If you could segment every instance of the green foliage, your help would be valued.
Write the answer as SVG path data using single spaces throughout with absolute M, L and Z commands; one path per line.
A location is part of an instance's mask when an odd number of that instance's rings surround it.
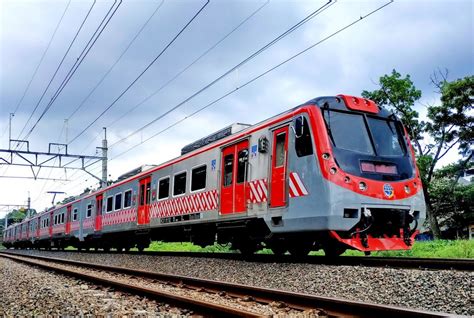
M 471 112 L 473 107 L 470 96 L 474 95 L 474 76 L 469 76 L 449 83 L 445 79 L 435 84 L 440 88 L 441 96 L 441 105 L 435 106 L 429 106 L 427 115 L 430 120 L 426 126 L 426 131 L 443 150 L 449 150 L 451 145 L 459 145 L 460 152 L 467 156 L 474 138 L 474 117 Z
M 420 175 L 423 184 L 428 184 L 427 178 L 430 168 L 432 164 L 433 160 L 432 156 L 428 155 L 421 155 L 417 157 L 417 165 Z
M 8 221 L 8 225 L 9 225 L 20 222 L 26 217 L 26 211 L 27 210 L 23 209 L 18 210 L 14 209 L 9 213 L 7 215 Z
M 144 250 L 149 251 L 175 251 L 198 252 L 209 252 L 213 253 L 232 252 L 229 247 L 230 246 L 216 244 L 209 246 L 203 248 L 194 244 L 190 242 L 177 242 L 169 243 L 158 241 L 153 241 L 147 249 Z
M 438 258 L 474 258 L 474 240 L 437 240 L 435 241 L 417 241 L 411 250 L 375 252 L 371 254 L 374 256 L 389 257 L 415 257 Z M 167 243 L 154 241 L 146 251 L 171 251 L 194 252 L 209 252 L 213 253 L 234 252 L 227 246 L 222 246 L 217 244 L 204 248 L 194 245 L 190 242 L 176 243 Z M 364 256 L 363 252 L 352 250 L 348 250 L 342 255 L 347 256 Z M 261 254 L 272 254 L 271 250 L 265 249 L 257 253 Z M 310 255 L 325 255 L 322 251 L 310 252 Z
M 394 69 L 391 74 L 380 77 L 379 82 L 379 89 L 372 91 L 363 91 L 361 95 L 374 101 L 379 105 L 392 110 L 402 121 L 406 127 L 412 141 L 417 141 L 421 139 L 424 127 L 424 123 L 419 121 L 419 113 L 413 109 L 415 102 L 421 98 L 421 90 L 416 89 L 415 84 L 410 80 L 410 75 L 406 75 L 404 78 Z
M 430 241 L 416 242 L 411 250 L 397 251 L 386 251 L 373 253 L 374 256 L 399 257 L 409 257 L 432 258 L 474 258 L 474 240 L 437 240 L 435 241 Z
M 469 76 L 450 82 L 444 81 L 441 86 L 441 100 L 442 104 L 441 114 L 439 115 L 434 114 L 435 118 L 440 117 L 440 122 L 446 125 L 454 125 L 457 129 L 453 130 L 451 138 L 459 138 L 459 149 L 464 156 L 467 156 L 474 140 L 474 117 L 472 114 L 472 110 L 474 109 L 472 97 L 474 94 L 474 76 Z
M 439 169 L 435 171 L 433 180 L 429 185 L 429 189 L 431 196 L 431 201 L 433 212 L 439 219 L 440 225 L 450 230 L 453 236 L 461 236 L 465 228 L 466 224 L 470 224 L 474 222 L 474 213 L 473 209 L 474 203 L 474 183 L 466 184 L 462 184 L 458 182 L 462 169 L 473 167 L 473 163 L 466 163 L 464 168 L 462 160 L 461 162 L 451 164 Z

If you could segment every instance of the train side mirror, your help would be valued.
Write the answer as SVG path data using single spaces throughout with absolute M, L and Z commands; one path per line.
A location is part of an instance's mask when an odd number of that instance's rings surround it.
M 295 119 L 294 124 L 292 127 L 292 129 L 295 135 L 295 138 L 299 138 L 303 136 L 304 134 L 304 116 L 302 115 Z

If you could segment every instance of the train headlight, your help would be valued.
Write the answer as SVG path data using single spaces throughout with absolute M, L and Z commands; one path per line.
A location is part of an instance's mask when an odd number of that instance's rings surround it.
M 359 184 L 359 188 L 361 191 L 365 191 L 367 190 L 367 186 L 365 182 L 360 182 Z
M 323 153 L 322 158 L 326 160 L 328 160 L 330 158 L 330 154 L 328 153 Z
M 331 167 L 330 169 L 330 173 L 333 175 L 336 174 L 337 170 L 335 167 Z
M 344 181 L 346 183 L 350 183 L 351 181 L 350 177 L 349 176 L 345 176 Z
M 407 185 L 406 184 L 404 188 L 406 193 L 409 194 L 411 191 L 410 187 Z

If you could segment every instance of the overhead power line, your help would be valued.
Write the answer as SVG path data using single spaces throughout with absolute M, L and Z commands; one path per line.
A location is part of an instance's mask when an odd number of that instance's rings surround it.
M 162 85 L 150 95 L 149 95 L 137 104 L 124 113 L 108 125 L 106 126 L 109 128 L 116 123 L 129 114 L 135 110 L 144 103 L 161 91 L 166 87 L 176 80 L 176 79 L 199 61 L 217 47 L 225 40 L 237 30 L 254 16 L 268 4 L 270 0 L 268 0 L 260 6 L 255 10 L 248 16 L 243 20 L 229 32 L 211 46 L 199 56 L 170 79 Z
M 33 126 L 24 138 L 27 139 L 47 112 L 48 112 L 52 105 L 68 83 L 90 51 L 99 38 L 122 3 L 122 0 L 119 0 L 118 6 L 115 6 L 117 0 L 115 0 L 100 25 L 99 25 L 79 56 L 60 85 L 56 91 L 48 104 L 45 108 L 42 113 Z M 114 8 L 111 14 L 112 7 Z M 107 19 L 107 21 L 104 20 Z
M 262 73 L 254 77 L 250 80 L 236 88 L 226 93 L 218 98 L 207 104 L 201 107 L 189 115 L 177 121 L 163 129 L 154 134 L 146 139 L 122 152 L 108 160 L 111 161 L 125 154 L 166 131 L 198 113 L 222 100 L 228 96 L 234 93 L 244 87 L 252 83 L 278 68 L 310 50 L 326 41 L 349 28 L 386 7 L 391 4 L 395 0 L 391 0 L 366 14 L 356 19 L 350 23 L 327 36 L 315 43 L 302 50 L 269 69 Z M 117 142 L 109 146 L 109 150 L 113 145 L 115 145 L 119 142 Z
M 179 108 L 188 102 L 192 99 L 211 87 L 237 69 L 250 61 L 260 54 L 265 51 L 278 42 L 287 36 L 312 19 L 324 11 L 335 3 L 330 0 L 322 6 L 312 12 L 307 16 L 275 38 L 256 51 L 233 67 L 228 70 L 208 84 L 179 103 L 155 118 L 143 126 L 116 142 L 111 145 L 110 147 L 127 139 L 131 137 L 150 126 L 167 115 Z
M 13 112 L 14 115 L 18 110 L 26 95 L 31 85 L 31 84 L 37 73 L 39 68 L 41 65 L 54 39 L 56 34 L 71 3 L 71 0 L 69 0 L 62 14 L 60 19 L 57 24 L 51 37 L 47 45 L 47 46 L 42 55 L 39 62 L 36 67 L 23 93 Z
M 175 41 L 188 27 L 203 10 L 209 4 L 210 0 L 206 0 L 206 2 L 195 14 L 177 34 L 173 38 L 162 50 L 147 66 L 127 87 L 124 91 L 121 92 L 117 98 L 115 98 L 113 102 L 109 105 L 89 124 L 77 135 L 69 142 L 71 143 L 76 140 L 89 128 L 107 112 L 110 108 L 114 106 L 117 101 L 141 78 L 147 71 L 162 55 Z
M 155 9 L 149 17 L 141 27 L 116 60 L 106 72 L 99 81 L 85 98 L 81 102 L 74 110 L 69 116 L 68 119 L 70 119 L 81 109 L 84 104 L 95 91 L 115 67 L 131 46 L 142 32 L 164 3 L 164 0 L 162 0 Z
M 133 43 L 155 15 L 164 3 L 164 0 L 162 0 L 142 26 L 129 43 L 125 49 L 114 63 L 108 70 L 91 91 L 71 114 L 66 120 L 70 120 L 77 112 L 81 108 L 85 102 L 93 93 L 100 85 L 107 76 L 113 69 L 123 56 L 126 53 Z M 86 150 L 89 145 L 96 140 L 99 135 L 87 145 L 81 152 L 82 154 Z M 80 171 L 78 169 L 72 173 L 70 177 L 72 177 Z M 41 190 L 40 193 L 42 193 L 46 185 L 47 181 L 46 181 Z M 69 163 L 73 163 L 80 159 L 75 159 Z M 50 174 L 47 176 L 49 177 L 54 169 L 51 169 Z M 60 134 L 61 137 L 64 126 Z M 78 179 L 79 177 L 72 180 L 73 181 Z M 86 161 L 85 165 L 86 164 L 90 161 Z M 38 198 L 33 201 L 36 201 L 39 197 Z M 102 135 L 102 132 L 99 134 Z M 61 181 L 63 180 L 58 180 Z
M 84 24 L 88 18 L 91 11 L 95 5 L 96 1 L 97 0 L 94 0 L 94 1 L 83 20 L 75 34 L 62 58 L 50 80 L 47 86 L 44 90 L 41 96 L 37 102 L 34 108 L 22 129 L 21 130 L 17 139 L 20 139 L 21 135 L 29 123 L 40 104 L 53 81 L 62 65 L 72 46 L 76 40 L 78 35 L 82 29 L 82 28 Z M 26 136 L 25 139 L 27 138 Z

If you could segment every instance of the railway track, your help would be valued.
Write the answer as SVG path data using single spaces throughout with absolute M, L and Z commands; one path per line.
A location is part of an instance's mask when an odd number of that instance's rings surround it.
M 0 256 L 64 274 L 69 275 L 98 284 L 109 286 L 132 293 L 162 300 L 185 307 L 206 315 L 219 316 L 260 317 L 273 315 L 256 310 L 257 305 L 275 307 L 277 312 L 295 314 L 300 313 L 307 316 L 317 313 L 332 317 L 381 317 L 446 317 L 448 314 L 397 307 L 344 300 L 339 298 L 324 297 L 230 283 L 183 276 L 144 271 L 121 267 L 116 267 L 41 256 L 19 256 L 11 253 L 1 252 Z M 205 293 L 228 300 L 231 299 L 240 306 L 231 306 L 225 302 L 207 300 L 201 297 L 196 297 L 196 293 Z M 175 288 L 178 292 L 171 291 L 167 288 L 159 288 L 160 285 Z
M 440 270 L 455 270 L 474 271 L 474 259 L 458 259 L 436 258 L 420 258 L 398 257 L 350 256 L 342 256 L 334 258 L 330 258 L 323 256 L 315 256 L 295 257 L 290 255 L 256 254 L 249 256 L 244 256 L 239 253 L 220 253 L 198 252 L 176 252 L 154 251 L 146 251 L 142 252 L 136 251 L 114 251 L 88 250 L 90 251 L 67 250 L 67 252 L 76 253 L 112 253 L 136 255 L 170 256 L 175 257 L 207 258 L 237 260 L 243 260 L 251 262 L 274 263 L 302 263 L 328 265 L 383 267 L 402 268 L 414 268 Z

